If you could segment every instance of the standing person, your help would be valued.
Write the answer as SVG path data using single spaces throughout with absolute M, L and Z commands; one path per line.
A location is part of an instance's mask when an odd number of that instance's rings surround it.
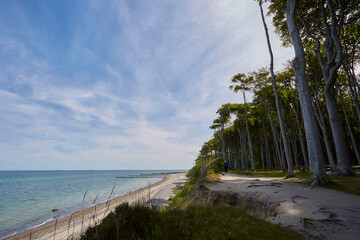
M 225 172 L 226 174 L 229 166 L 227 162 L 228 161 L 225 161 L 223 166 L 225 170 Z

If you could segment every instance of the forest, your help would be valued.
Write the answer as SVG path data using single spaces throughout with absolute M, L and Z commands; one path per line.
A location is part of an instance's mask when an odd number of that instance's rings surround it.
M 213 131 L 213 138 L 203 144 L 196 161 L 198 163 L 205 163 L 219 157 L 228 162 L 231 169 L 252 171 L 257 169 L 270 170 L 276 169 L 287 172 L 286 178 L 295 176 L 294 170 L 311 170 L 311 186 L 329 182 L 328 175 L 352 176 L 357 174 L 353 167 L 360 164 L 360 126 L 359 83 L 360 75 L 358 71 L 360 56 L 359 46 L 360 42 L 360 1 L 348 0 L 286 0 L 272 0 L 267 2 L 274 27 L 284 46 L 294 49 L 295 56 L 286 63 L 281 71 L 274 72 L 274 56 L 277 52 L 272 52 L 271 42 L 263 9 L 264 1 L 258 1 L 268 47 L 269 65 L 257 70 L 249 69 L 249 73 L 238 73 L 229 80 L 229 91 L 233 91 L 243 96 L 243 103 L 225 103 L 217 111 L 218 116 L 210 127 Z M 246 93 L 252 93 L 252 100 L 247 102 Z

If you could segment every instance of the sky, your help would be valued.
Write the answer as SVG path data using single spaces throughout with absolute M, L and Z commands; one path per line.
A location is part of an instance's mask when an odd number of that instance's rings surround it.
M 64 170 L 113 169 L 191 169 L 203 143 L 211 139 L 213 132 L 209 127 L 216 117 L 216 111 L 222 104 L 230 102 L 242 102 L 242 96 L 228 90 L 231 77 L 238 73 L 247 73 L 269 65 L 269 56 L 258 4 L 252 0 L 223 0 L 219 1 L 199 0 L 64 0 L 60 1 L 40 0 L 1 0 L 0 5 L 0 170 Z M 285 62 L 293 57 L 293 50 L 282 47 L 268 16 L 267 21 L 270 32 L 275 61 L 275 70 L 281 70 Z

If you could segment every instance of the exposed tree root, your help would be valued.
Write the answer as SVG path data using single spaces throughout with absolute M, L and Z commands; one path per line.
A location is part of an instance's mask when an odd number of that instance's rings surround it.
M 359 174 L 358 174 L 352 169 L 337 169 L 336 171 L 328 173 L 328 175 L 335 176 L 359 176 Z
M 312 176 L 311 180 L 310 181 L 310 188 L 312 189 L 317 186 L 321 183 L 327 183 L 328 181 L 328 179 L 325 174 L 325 178 L 317 177 Z
M 342 220 L 338 219 L 316 219 L 304 218 L 303 221 L 306 222 L 316 222 L 325 223 L 338 225 L 343 226 L 345 226 Z
M 317 178 L 313 178 L 311 181 L 310 188 L 312 189 L 317 186 L 319 185 L 319 180 Z
M 286 176 L 283 178 L 286 179 L 294 177 L 299 177 L 293 172 L 288 172 Z
M 269 186 L 278 187 L 282 187 L 280 186 L 284 184 L 276 182 L 272 182 L 269 184 L 253 184 L 246 187 L 248 188 L 252 188 L 256 187 Z

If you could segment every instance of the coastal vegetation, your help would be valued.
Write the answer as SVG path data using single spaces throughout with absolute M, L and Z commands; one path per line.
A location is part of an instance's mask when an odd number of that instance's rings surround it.
M 223 158 L 219 157 L 205 164 L 199 161 L 196 164 L 187 174 L 188 180 L 185 185 L 174 191 L 177 195 L 169 200 L 169 206 L 159 209 L 146 202 L 139 203 L 132 205 L 126 203 L 119 206 L 105 218 L 97 226 L 90 228 L 82 235 L 81 239 L 85 240 L 96 239 L 302 239 L 297 234 L 277 224 L 272 224 L 261 219 L 251 216 L 242 210 L 228 207 L 213 207 L 206 205 L 199 205 L 194 202 L 194 195 L 196 191 L 202 184 L 217 181 L 219 178 L 219 173 L 223 171 Z
M 191 206 L 183 210 L 177 209 L 167 209 L 163 211 L 159 211 L 155 208 L 149 208 L 148 206 L 140 205 L 131 206 L 124 204 L 118 207 L 114 213 L 110 213 L 102 222 L 99 226 L 89 229 L 81 239 L 165 239 L 300 239 L 297 235 L 279 225 L 271 224 L 263 220 L 253 217 L 238 209 L 235 209 L 223 207 L 215 208 L 203 206 Z

